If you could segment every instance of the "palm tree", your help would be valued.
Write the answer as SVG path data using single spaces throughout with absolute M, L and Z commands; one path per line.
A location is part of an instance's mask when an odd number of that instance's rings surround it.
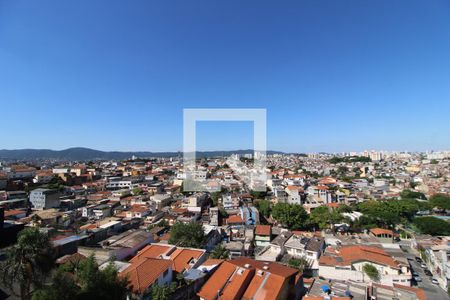
M 0 265 L 0 270 L 3 283 L 15 293 L 15 286 L 19 285 L 21 299 L 31 299 L 31 288 L 37 288 L 41 286 L 45 278 L 49 273 L 53 265 L 52 248 L 49 240 L 47 234 L 40 232 L 38 228 L 28 228 L 19 233 L 17 244 L 8 250 L 6 261 Z

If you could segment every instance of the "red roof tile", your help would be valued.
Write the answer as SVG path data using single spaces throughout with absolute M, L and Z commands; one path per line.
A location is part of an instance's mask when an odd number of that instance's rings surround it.
M 158 278 L 161 274 L 171 267 L 172 263 L 170 260 L 159 259 L 145 258 L 141 258 L 133 263 L 123 271 L 119 274 L 122 276 L 127 277 L 129 281 L 129 285 L 132 289 L 134 293 L 139 294 L 144 294 L 148 289 Z
M 269 225 L 257 225 L 255 230 L 255 234 L 258 235 L 270 236 L 271 234 L 271 226 Z

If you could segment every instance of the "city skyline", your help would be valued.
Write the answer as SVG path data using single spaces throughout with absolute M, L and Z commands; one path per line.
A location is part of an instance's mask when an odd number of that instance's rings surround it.
M 0 3 L 0 100 L 3 112 L 0 124 L 2 128 L 0 148 L 13 149 L 35 148 L 44 149 L 63 149 L 80 146 L 109 151 L 178 151 L 182 149 L 182 113 L 184 108 L 267 108 L 267 148 L 285 152 L 337 152 L 373 149 L 421 151 L 429 149 L 443 150 L 450 149 L 450 124 L 447 116 L 450 111 L 450 23 L 448 2 L 398 1 L 378 1 L 369 5 L 360 1 L 336 2 L 329 1 L 291 2 L 281 5 L 256 2 L 241 3 L 179 2 L 175 4 L 136 2 L 127 6 L 111 1 L 72 4 L 53 1 L 34 3 L 16 1 Z M 252 131 L 248 124 L 210 124 L 199 129 L 202 137 L 198 142 L 201 150 L 248 149 Z

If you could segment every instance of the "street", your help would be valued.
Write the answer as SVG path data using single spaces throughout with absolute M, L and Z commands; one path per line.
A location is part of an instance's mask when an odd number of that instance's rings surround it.
M 412 269 L 411 271 L 416 271 L 422 279 L 422 282 L 417 283 L 417 287 L 422 288 L 425 292 L 428 300 L 441 299 L 450 299 L 450 298 L 444 290 L 437 285 L 433 284 L 431 281 L 431 277 L 426 275 L 423 270 L 419 263 L 415 261 L 415 255 L 409 247 L 401 247 L 409 252 L 405 253 L 411 265 Z

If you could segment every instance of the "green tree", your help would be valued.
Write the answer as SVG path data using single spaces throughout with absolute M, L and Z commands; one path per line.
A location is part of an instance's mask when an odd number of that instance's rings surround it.
M 205 240 L 205 236 L 204 231 L 202 225 L 196 222 L 191 222 L 187 224 L 180 222 L 176 222 L 172 227 L 170 235 L 169 243 L 179 246 L 186 247 L 201 248 Z
M 307 223 L 308 218 L 308 214 L 306 212 L 303 207 L 297 204 L 277 203 L 273 208 L 272 213 L 272 217 L 283 225 L 293 230 L 298 229 L 305 228 Z
M 53 277 L 51 285 L 37 290 L 33 293 L 32 300 L 68 300 L 75 299 L 80 290 L 79 286 L 75 282 L 72 275 L 66 272 L 63 268 L 59 268 L 55 273 Z
M 325 229 L 329 227 L 333 224 L 337 223 L 343 220 L 343 217 L 338 212 L 334 211 L 330 211 L 330 209 L 326 206 L 321 206 L 316 208 L 311 212 L 310 217 L 310 223 L 316 225 L 321 229 Z
M 420 192 L 412 191 L 408 189 L 404 189 L 400 194 L 401 198 L 404 199 L 420 199 L 425 200 L 426 198 L 424 194 Z
M 427 209 L 429 203 L 422 201 L 422 202 L 412 199 L 406 199 L 402 200 L 376 201 L 372 200 L 359 203 L 357 209 L 370 219 L 375 221 L 375 223 L 382 227 L 391 226 L 402 223 L 408 223 L 412 221 L 416 213 L 420 210 Z
M 228 251 L 223 245 L 219 245 L 211 252 L 210 257 L 210 258 L 217 259 L 228 259 L 230 255 L 229 249 Z
M 2 276 L 2 280 L 5 285 L 14 291 L 15 283 L 19 284 L 20 295 L 21 299 L 31 299 L 30 291 L 32 287 L 35 289 L 40 288 L 44 280 L 48 275 L 53 265 L 52 248 L 47 234 L 40 232 L 38 228 L 33 227 L 22 230 L 19 234 L 17 243 L 7 251 L 7 260 L 1 264 L 0 269 Z
M 250 194 L 255 198 L 253 199 L 265 199 L 265 198 L 267 194 L 267 192 L 261 191 L 254 191 L 252 190 Z
M 77 296 L 82 299 L 88 298 L 91 299 L 125 299 L 128 292 L 128 279 L 119 276 L 117 270 L 114 265 L 110 263 L 107 267 L 102 270 L 101 271 L 93 255 L 92 255 L 86 259 L 80 262 L 79 267 L 75 272 L 77 282 L 81 289 L 80 293 Z
M 436 207 L 440 209 L 449 210 L 450 210 L 450 196 L 448 196 L 444 194 L 437 194 L 430 197 L 429 202 L 432 208 Z
M 260 200 L 255 202 L 255 205 L 258 209 L 260 214 L 266 217 L 269 217 L 271 212 L 271 202 L 268 200 Z
M 345 204 L 342 204 L 338 207 L 337 211 L 340 213 L 351 213 L 353 210 L 350 206 Z
M 366 273 L 372 281 L 378 282 L 380 279 L 380 275 L 378 269 L 374 266 L 370 264 L 365 264 L 362 269 L 364 273 Z
M 302 258 L 293 258 L 289 259 L 288 264 L 290 267 L 298 269 L 301 273 L 302 272 L 306 269 L 309 268 L 309 263 L 305 258 L 301 257 Z
M 141 188 L 137 187 L 133 188 L 132 191 L 133 195 L 140 195 L 144 192 L 143 191 Z
M 162 286 L 155 284 L 152 286 L 151 293 L 151 299 L 154 300 L 169 300 L 171 295 L 175 291 L 176 287 L 174 283 L 173 283 L 169 285 L 162 285 Z
M 229 216 L 227 211 L 222 207 L 221 208 L 220 206 L 219 211 L 221 218 L 228 218 L 228 216 Z
M 221 193 L 219 192 L 215 192 L 211 193 L 210 197 L 212 201 L 213 205 L 214 206 L 218 206 L 219 202 L 219 197 L 220 199 Z
M 421 233 L 425 234 L 429 234 L 434 236 L 439 235 L 446 235 L 444 236 L 450 235 L 450 226 L 449 222 L 440 219 L 435 217 L 417 217 L 419 218 L 415 218 L 413 224 L 419 229 Z

